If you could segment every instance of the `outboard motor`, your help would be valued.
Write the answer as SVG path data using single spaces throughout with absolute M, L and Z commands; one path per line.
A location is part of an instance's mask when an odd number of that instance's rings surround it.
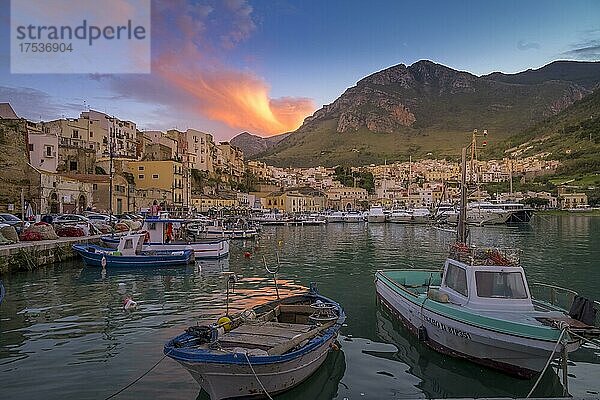
M 594 302 L 582 296 L 576 295 L 571 306 L 568 314 L 572 318 L 577 320 L 589 326 L 594 326 L 596 321 L 597 310 L 594 306 Z

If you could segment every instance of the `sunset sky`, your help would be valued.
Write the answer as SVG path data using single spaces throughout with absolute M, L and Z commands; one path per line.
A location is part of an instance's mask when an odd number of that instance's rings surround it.
M 243 130 L 266 136 L 293 130 L 309 115 L 324 104 L 331 103 L 347 88 L 366 75 L 399 63 L 410 64 L 423 58 L 479 75 L 497 71 L 511 73 L 542 66 L 556 59 L 600 60 L 600 1 L 392 1 L 276 0 L 152 1 L 152 74 L 92 75 L 10 74 L 10 1 L 0 0 L 1 31 L 0 58 L 0 102 L 9 101 L 19 115 L 36 121 L 77 116 L 87 106 L 137 123 L 140 129 L 194 128 L 215 134 L 217 140 L 226 140 Z

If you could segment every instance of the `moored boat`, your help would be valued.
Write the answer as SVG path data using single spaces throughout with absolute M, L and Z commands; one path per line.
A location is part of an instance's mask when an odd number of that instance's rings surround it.
M 229 253 L 229 238 L 224 237 L 216 238 L 197 239 L 190 241 L 182 239 L 182 234 L 184 230 L 183 226 L 186 221 L 178 219 L 149 218 L 144 221 L 143 229 L 148 235 L 148 239 L 143 245 L 143 251 L 178 251 L 190 249 L 194 251 L 195 258 L 199 259 L 204 258 L 217 258 L 226 257 Z M 101 241 L 110 247 L 114 247 L 119 242 L 119 238 L 108 235 L 101 237 Z
M 457 243 L 452 246 L 442 269 L 419 270 L 411 269 L 377 271 L 375 277 L 377 294 L 382 303 L 405 324 L 408 329 L 427 345 L 442 353 L 467 359 L 477 363 L 523 377 L 530 377 L 534 374 L 545 370 L 552 359 L 562 356 L 565 361 L 568 353 L 576 350 L 582 344 L 581 337 L 596 337 L 600 335 L 600 330 L 596 325 L 594 302 L 579 296 L 574 292 L 567 289 L 551 287 L 550 301 L 533 297 L 523 269 L 516 256 L 496 249 L 476 248 L 465 244 L 468 233 L 466 226 L 467 215 L 465 174 L 466 166 L 466 149 L 463 148 L 463 157 L 460 213 L 458 218 Z M 557 297 L 569 297 L 568 310 L 556 301 Z
M 312 292 L 265 303 L 240 313 L 219 319 L 220 324 L 191 327 L 165 344 L 164 353 L 181 364 L 208 394 L 212 400 L 239 397 L 258 396 L 266 393 L 270 395 L 282 392 L 300 384 L 321 366 L 330 350 L 345 319 L 343 308 L 334 301 Z
M 142 250 L 143 242 L 145 238 L 145 233 L 140 233 L 120 237 L 120 241 L 116 249 L 110 248 L 106 248 L 89 244 L 77 244 L 72 246 L 73 250 L 78 253 L 82 257 L 85 264 L 89 266 L 108 267 L 142 267 L 146 268 L 157 267 L 165 267 L 181 265 L 186 265 L 195 259 L 192 249 L 182 250 L 146 251 Z
M 382 223 L 386 222 L 387 217 L 382 206 L 378 205 L 374 205 L 369 208 L 367 219 L 367 222 L 372 223 Z
M 339 211 L 334 211 L 329 214 L 325 215 L 325 219 L 327 223 L 338 223 L 345 222 L 345 217 L 346 213 Z
M 348 223 L 356 223 L 363 222 L 364 220 L 364 214 L 358 211 L 348 211 L 343 217 L 343 222 Z

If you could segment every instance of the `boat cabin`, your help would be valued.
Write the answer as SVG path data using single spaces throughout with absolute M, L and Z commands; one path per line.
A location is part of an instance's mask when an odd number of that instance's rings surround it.
M 173 242 L 182 226 L 185 221 L 180 219 L 149 218 L 144 221 L 143 230 L 147 231 L 149 235 L 149 244 L 163 244 Z
M 532 311 L 534 308 L 523 268 L 503 255 L 497 249 L 468 249 L 467 251 L 459 252 L 448 258 L 445 263 L 439 292 L 448 296 L 448 301 L 454 304 L 458 304 L 472 309 L 505 311 L 509 312 Z
M 127 256 L 139 254 L 142 252 L 142 248 L 145 238 L 145 233 L 138 233 L 136 234 L 131 234 L 124 236 L 120 237 L 119 243 L 117 247 L 117 252 Z

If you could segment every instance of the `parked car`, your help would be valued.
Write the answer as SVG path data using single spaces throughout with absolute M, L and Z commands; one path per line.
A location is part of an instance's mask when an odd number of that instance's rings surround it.
M 12 214 L 6 213 L 0 213 L 0 223 L 3 223 L 12 226 L 16 229 L 17 233 L 19 233 L 25 228 L 29 226 L 29 223 L 25 222 L 24 222 L 19 218 Z
M 113 223 L 117 221 L 117 218 L 114 216 L 110 216 L 105 214 L 89 213 L 86 217 L 88 218 L 91 223 L 99 223 L 110 224 L 112 221 Z
M 60 215 L 56 216 L 53 220 L 53 223 L 57 224 L 74 223 L 89 223 L 90 221 L 88 218 L 82 215 L 74 214 L 62 214 L 64 215 Z

